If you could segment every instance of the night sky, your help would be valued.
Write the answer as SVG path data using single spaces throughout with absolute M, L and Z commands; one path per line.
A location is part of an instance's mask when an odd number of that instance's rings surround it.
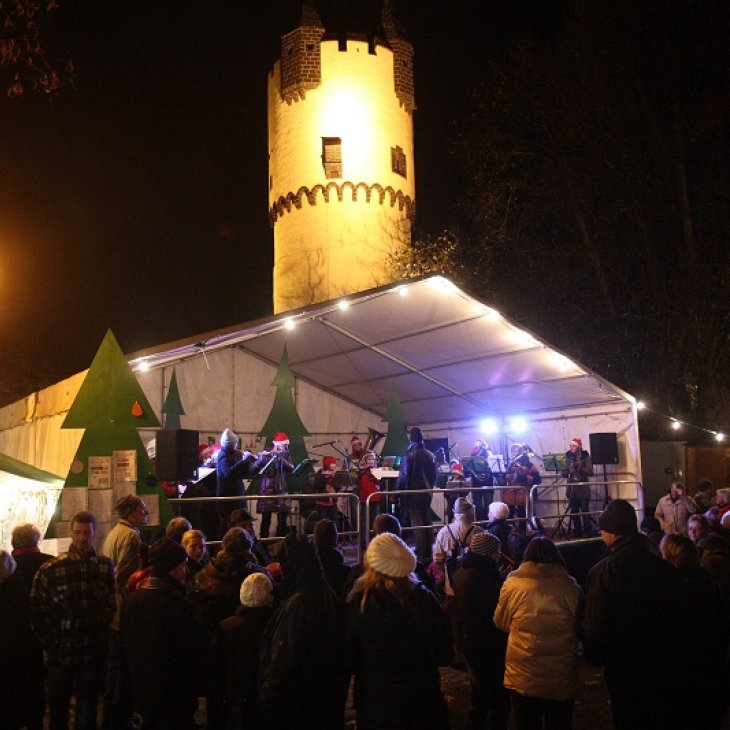
M 72 374 L 88 366 L 107 328 L 113 329 L 125 353 L 270 314 L 274 239 L 267 218 L 266 76 L 278 53 L 279 36 L 297 24 L 298 0 L 185 2 L 122 0 L 87 0 L 61 3 L 44 35 L 50 46 L 66 48 L 76 63 L 75 87 L 49 99 L 39 94 L 0 99 L 2 117 L 0 196 L 0 372 L 3 401 Z M 524 3 L 507 10 L 488 1 L 441 3 L 430 0 L 396 1 L 396 13 L 415 45 L 417 231 L 438 232 L 449 225 L 461 184 L 450 145 L 484 58 L 507 47 L 510 28 L 521 23 L 547 24 Z

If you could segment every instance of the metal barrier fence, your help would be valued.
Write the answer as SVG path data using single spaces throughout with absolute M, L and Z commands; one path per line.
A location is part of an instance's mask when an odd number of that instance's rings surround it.
M 560 492 L 569 485 L 564 481 L 548 484 L 543 483 L 529 488 L 525 486 L 503 486 L 471 487 L 467 486 L 414 490 L 385 490 L 374 493 L 367 498 L 361 513 L 359 496 L 353 492 L 271 495 L 248 495 L 224 497 L 186 497 L 169 499 L 170 504 L 179 505 L 202 503 L 234 502 L 238 504 L 264 500 L 295 502 L 297 507 L 280 511 L 287 513 L 288 525 L 303 534 L 308 516 L 299 509 L 301 502 L 319 499 L 345 500 L 349 508 L 350 529 L 338 531 L 339 536 L 355 539 L 358 562 L 362 557 L 362 549 L 367 547 L 372 537 L 370 528 L 374 500 L 381 502 L 378 511 L 392 513 L 397 510 L 400 498 L 421 494 L 441 494 L 445 497 L 451 493 L 460 496 L 465 493 L 492 493 L 510 491 L 524 494 L 524 513 L 511 516 L 507 521 L 523 531 L 538 519 L 551 538 L 557 536 L 566 519 L 585 516 L 593 519 L 600 514 L 608 500 L 617 498 L 628 486 L 637 505 L 637 512 L 641 515 L 643 511 L 642 487 L 641 482 L 634 480 L 575 482 L 571 486 L 586 485 L 604 487 L 604 493 L 599 498 L 593 497 L 590 502 L 603 501 L 600 508 L 583 512 L 571 512 L 566 497 L 561 497 Z M 442 523 L 403 526 L 402 531 L 405 535 L 420 529 L 439 529 L 449 522 L 448 501 L 444 499 Z M 283 539 L 279 536 L 262 539 L 263 543 L 273 543 Z M 487 520 L 476 520 L 476 524 L 485 524 Z M 556 511 L 550 511 L 550 506 L 554 506 Z

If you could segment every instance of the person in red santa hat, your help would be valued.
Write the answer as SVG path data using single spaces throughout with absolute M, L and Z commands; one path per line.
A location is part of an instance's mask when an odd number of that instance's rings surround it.
M 286 482 L 286 473 L 293 471 L 294 466 L 289 453 L 289 439 L 286 433 L 278 432 L 273 437 L 271 450 L 260 453 L 250 472 L 255 474 L 264 469 L 258 493 L 262 496 L 279 495 L 289 494 Z M 266 499 L 257 501 L 257 510 L 261 515 L 260 539 L 268 538 L 271 524 L 272 513 L 277 512 L 276 537 L 284 537 L 287 533 L 287 519 L 291 502 L 284 500 Z
M 313 491 L 318 494 L 336 494 L 337 490 L 334 483 L 334 474 L 336 470 L 337 460 L 334 456 L 326 456 L 322 462 L 322 468 L 317 471 L 314 477 Z M 316 497 L 316 506 L 319 519 L 328 519 L 337 522 L 337 510 L 336 501 L 334 497 Z
M 463 466 L 458 459 L 452 459 L 450 463 L 449 477 L 445 488 L 452 489 L 459 487 L 467 486 L 467 481 L 465 477 Z M 453 510 L 454 504 L 459 497 L 467 497 L 469 493 L 468 489 L 463 490 L 446 492 L 446 498 L 448 509 L 448 520 L 453 519 Z
M 365 454 L 360 436 L 353 434 L 351 438 L 351 443 L 350 452 L 348 459 L 350 468 L 359 469 L 360 463 Z
M 360 507 L 361 543 L 364 548 L 365 542 L 364 538 L 365 532 L 366 503 L 370 495 L 374 495 L 370 500 L 370 508 L 369 523 L 367 529 L 372 530 L 372 525 L 376 516 L 381 513 L 381 507 L 380 484 L 372 472 L 372 469 L 377 467 L 377 455 L 372 451 L 366 451 L 360 463 L 360 467 L 358 477 L 358 492 Z

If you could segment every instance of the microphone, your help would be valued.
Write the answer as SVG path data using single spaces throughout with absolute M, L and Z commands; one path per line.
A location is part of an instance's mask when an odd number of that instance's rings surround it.
M 330 441 L 314 445 L 313 446 L 312 448 L 319 448 L 325 446 L 332 446 L 337 443 L 337 440 L 332 440 L 334 441 Z

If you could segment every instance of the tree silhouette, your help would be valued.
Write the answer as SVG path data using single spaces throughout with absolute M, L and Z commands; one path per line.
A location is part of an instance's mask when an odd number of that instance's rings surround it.
M 95 356 L 78 393 L 60 428 L 84 429 L 84 433 L 63 487 L 88 487 L 89 481 L 88 461 L 91 456 L 111 456 L 114 451 L 136 451 L 137 464 L 136 493 L 140 495 L 157 495 L 159 499 L 160 521 L 163 526 L 173 515 L 168 500 L 152 474 L 152 466 L 137 429 L 159 427 L 159 422 L 117 342 L 111 330 L 108 330 Z M 60 501 L 49 528 L 49 536 L 55 535 L 55 525 L 60 519 Z
M 186 415 L 180 398 L 177 382 L 175 369 L 173 369 L 172 377 L 170 382 L 166 399 L 161 412 L 165 414 L 164 425 L 165 429 L 181 429 L 181 416 Z
M 400 456 L 404 454 L 408 447 L 409 443 L 406 428 L 405 414 L 401 406 L 398 394 L 394 385 L 391 391 L 390 400 L 386 412 L 382 419 L 389 424 L 386 439 L 381 450 L 381 454 L 385 456 Z

